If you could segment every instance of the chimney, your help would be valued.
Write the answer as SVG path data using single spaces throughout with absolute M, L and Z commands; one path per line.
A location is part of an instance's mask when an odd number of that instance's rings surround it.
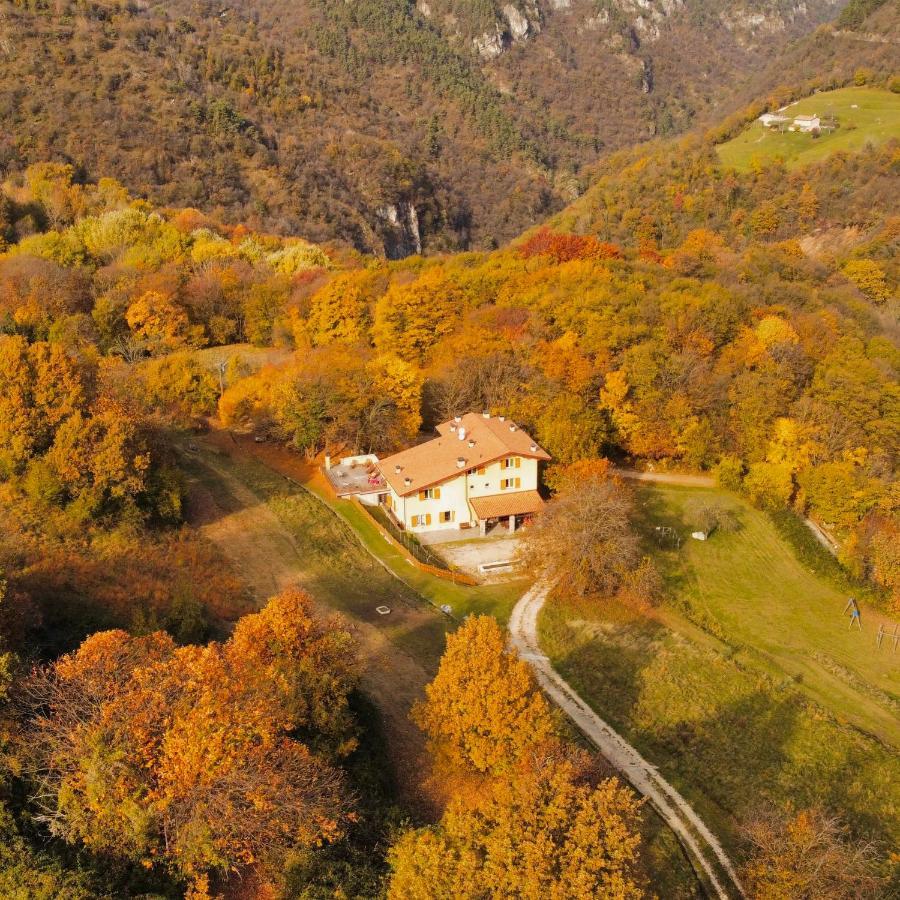
M 452 432 L 456 431 L 458 425 L 454 422 L 450 424 L 449 429 Z
M 472 448 L 474 447 L 476 442 L 472 439 L 469 439 L 468 444 L 469 447 Z
M 412 478 L 408 477 L 404 478 L 404 483 L 407 487 L 412 485 Z
M 530 448 L 531 452 L 537 452 L 538 449 L 536 445 L 534 444 L 532 444 Z
M 504 422 L 506 417 L 504 416 L 506 415 L 499 415 L 498 417 L 500 422 Z
M 465 440 L 466 436 L 466 431 L 465 427 L 460 427 L 458 430 L 458 437 L 460 441 Z
M 491 415 L 489 411 L 483 411 L 482 415 L 484 419 L 490 419 Z
M 457 468 L 461 469 L 465 467 L 466 462 L 465 458 L 461 457 L 457 457 Z
M 395 472 L 396 474 L 400 474 L 402 467 L 398 464 L 396 465 L 395 466 Z
M 459 423 L 461 422 L 461 417 L 457 415 L 457 416 L 454 417 L 454 422 L 458 424 Z
M 514 432 L 517 430 L 517 426 L 513 423 L 512 422 L 509 426 L 509 428 L 510 432 Z

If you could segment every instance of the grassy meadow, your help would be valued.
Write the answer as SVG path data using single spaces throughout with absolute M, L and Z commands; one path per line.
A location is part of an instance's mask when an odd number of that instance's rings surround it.
M 540 621 L 543 648 L 572 685 L 672 780 L 723 835 L 735 838 L 735 822 L 764 800 L 801 806 L 819 802 L 842 811 L 857 830 L 896 844 L 900 836 L 900 737 L 897 722 L 900 655 L 875 648 L 876 613 L 863 604 L 863 632 L 849 631 L 842 613 L 847 587 L 813 571 L 800 560 L 766 515 L 728 494 L 715 492 L 721 502 L 732 507 L 740 524 L 736 533 L 714 532 L 707 543 L 686 539 L 679 550 L 660 548 L 655 541 L 655 525 L 673 525 L 686 534 L 685 504 L 704 489 L 641 485 L 637 491 L 640 525 L 666 582 L 667 601 L 649 615 L 615 605 L 553 598 Z
M 790 105 L 783 114 L 791 117 L 802 115 L 837 116 L 839 127 L 834 131 L 822 131 L 818 138 L 799 132 L 780 132 L 765 127 L 758 121 L 751 122 L 739 135 L 717 147 L 720 159 L 726 165 L 742 171 L 750 171 L 756 163 L 781 159 L 790 170 L 822 159 L 839 150 L 853 152 L 862 149 L 867 143 L 880 144 L 892 138 L 900 138 L 900 95 L 885 90 L 862 87 L 850 87 L 832 91 L 819 93 Z

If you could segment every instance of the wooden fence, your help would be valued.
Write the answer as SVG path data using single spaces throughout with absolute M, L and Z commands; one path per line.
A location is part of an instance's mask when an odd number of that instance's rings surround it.
M 366 515 L 383 538 L 401 552 L 408 561 L 422 571 L 440 578 L 459 584 L 474 586 L 479 584 L 478 580 L 465 573 L 448 569 L 444 569 L 431 565 L 420 560 L 403 544 L 399 541 L 371 515 L 365 507 L 356 497 L 351 497 L 350 502 L 354 504 Z

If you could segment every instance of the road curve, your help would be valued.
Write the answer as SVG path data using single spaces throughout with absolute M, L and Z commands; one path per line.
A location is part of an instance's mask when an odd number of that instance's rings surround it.
M 735 895 L 745 896 L 735 871 L 723 847 L 683 797 L 643 757 L 597 714 L 555 670 L 546 656 L 541 652 L 537 632 L 537 619 L 549 592 L 549 585 L 539 581 L 518 602 L 511 615 L 509 626 L 511 642 L 521 657 L 531 665 L 543 690 L 563 710 L 609 762 L 616 767 L 639 793 L 646 797 L 661 817 L 675 833 L 697 866 L 701 868 L 719 898 L 727 900 Z M 723 883 L 722 873 L 726 874 L 731 883 L 730 890 Z M 720 870 L 711 862 L 710 853 L 718 863 Z

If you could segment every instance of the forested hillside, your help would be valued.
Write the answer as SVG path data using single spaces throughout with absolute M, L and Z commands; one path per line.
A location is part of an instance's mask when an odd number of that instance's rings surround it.
M 783 0 L 658 2 L 570 0 L 512 4 L 371 0 L 350 4 L 330 0 L 227 2 L 181 0 L 163 5 L 81 1 L 3 0 L 0 9 L 0 174 L 21 173 L 29 164 L 51 160 L 75 165 L 77 180 L 116 177 L 133 193 L 163 205 L 200 207 L 223 221 L 321 240 L 338 238 L 361 249 L 394 257 L 423 251 L 486 248 L 502 244 L 578 195 L 585 182 L 583 168 L 611 150 L 658 135 L 673 133 L 726 112 L 768 60 L 800 82 L 819 72 L 818 47 L 795 52 L 787 71 L 781 56 L 790 43 L 840 12 L 841 0 Z
M 181 417 L 212 412 L 217 400 L 214 377 L 184 350 L 240 340 L 303 350 L 284 367 L 245 377 L 232 371 L 217 408 L 227 423 L 253 422 L 309 454 L 342 445 L 383 452 L 411 440 L 422 422 L 481 405 L 513 414 L 561 463 L 607 453 L 717 471 L 728 485 L 743 487 L 760 505 L 809 511 L 843 535 L 847 564 L 889 582 L 895 575 L 880 554 L 895 526 L 892 486 L 900 435 L 896 373 L 897 225 L 892 206 L 898 166 L 896 142 L 787 173 L 775 162 L 743 175 L 723 168 L 709 143 L 694 138 L 621 153 L 585 196 L 522 242 L 503 251 L 388 264 L 224 226 L 191 210 L 160 214 L 135 201 L 113 182 L 82 189 L 65 168 L 35 167 L 6 213 L 10 238 L 23 218 L 58 221 L 59 228 L 13 242 L 0 262 L 6 355 L 20 362 L 5 368 L 6 397 L 38 390 L 43 354 L 69 349 L 60 359 L 80 380 L 79 403 L 89 408 L 100 354 L 105 392 L 123 392 L 117 372 L 129 373 L 128 402 L 139 398 L 149 412 Z M 88 476 L 54 460 L 56 440 L 77 441 L 71 421 L 35 407 L 35 422 L 9 415 L 4 467 L 11 473 L 29 472 L 32 493 L 66 504 L 88 498 L 139 497 L 143 469 L 98 495 Z M 33 369 L 34 386 L 19 383 Z

